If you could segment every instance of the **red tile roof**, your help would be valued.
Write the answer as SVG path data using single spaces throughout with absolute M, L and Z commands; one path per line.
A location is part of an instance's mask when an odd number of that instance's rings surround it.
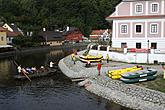
M 5 33 L 6 29 L 2 27 L 1 27 L 0 26 L 0 31 L 4 31 Z
M 15 37 L 19 35 L 19 33 L 13 32 L 7 30 L 7 36 L 10 37 Z
M 92 30 L 91 34 L 89 35 L 100 35 L 106 30 Z

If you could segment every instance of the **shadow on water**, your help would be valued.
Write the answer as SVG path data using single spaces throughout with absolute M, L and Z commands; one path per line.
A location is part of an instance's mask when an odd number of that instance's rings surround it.
M 31 83 L 27 80 L 23 81 L 18 81 L 14 80 L 12 76 L 17 73 L 16 66 L 12 63 L 12 59 L 14 59 L 18 64 L 28 67 L 35 66 L 40 67 L 41 65 L 45 65 L 45 66 L 51 61 L 57 62 L 56 63 L 56 67 L 57 65 L 59 60 L 73 51 L 69 50 L 71 51 L 55 50 L 57 51 L 51 51 L 34 54 L 30 54 L 26 55 L 23 54 L 16 56 L 13 58 L 0 59 L 0 108 L 3 108 L 3 110 L 124 110 L 128 109 L 119 105 L 108 101 L 89 92 L 82 88 L 79 88 L 76 83 L 72 82 L 71 81 L 68 77 L 64 76 L 61 71 L 57 71 L 54 76 L 35 79 L 33 79 Z

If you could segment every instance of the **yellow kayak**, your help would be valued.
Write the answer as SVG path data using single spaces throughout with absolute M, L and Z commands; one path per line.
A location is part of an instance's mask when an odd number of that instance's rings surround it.
M 112 76 L 111 74 L 108 74 L 109 77 L 113 79 L 119 79 L 123 76 L 119 75 L 116 75 Z
M 108 71 L 108 76 L 113 79 L 120 79 L 122 74 L 129 72 L 132 72 L 137 71 L 143 69 L 140 67 L 135 66 L 128 68 L 124 68 L 116 70 L 112 70 Z
M 133 67 L 127 68 L 125 68 L 116 70 L 112 70 L 108 71 L 108 74 L 115 75 L 122 74 L 127 72 L 131 72 L 139 70 L 140 70 L 142 69 L 136 66 Z

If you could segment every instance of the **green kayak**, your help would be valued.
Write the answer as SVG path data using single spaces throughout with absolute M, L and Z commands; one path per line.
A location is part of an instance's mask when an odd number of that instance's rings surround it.
M 123 74 L 122 75 L 123 78 L 131 79 L 144 77 L 149 76 L 155 75 L 157 72 L 157 70 L 155 69 L 143 69 L 145 70 L 134 71 L 136 72 L 131 72 Z
M 125 83 L 130 84 L 140 82 L 148 81 L 156 79 L 157 76 L 155 75 L 151 75 L 153 76 L 148 76 L 144 77 L 131 79 L 121 78 L 119 79 Z

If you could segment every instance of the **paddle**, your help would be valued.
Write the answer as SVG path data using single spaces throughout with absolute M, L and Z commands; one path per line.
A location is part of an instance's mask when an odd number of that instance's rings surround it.
M 31 80 L 28 76 L 23 70 L 22 72 L 29 81 L 31 81 Z M 16 66 L 18 67 L 18 63 L 17 65 L 16 61 L 13 61 Z
M 31 80 L 26 73 L 22 71 L 22 72 L 31 83 Z

